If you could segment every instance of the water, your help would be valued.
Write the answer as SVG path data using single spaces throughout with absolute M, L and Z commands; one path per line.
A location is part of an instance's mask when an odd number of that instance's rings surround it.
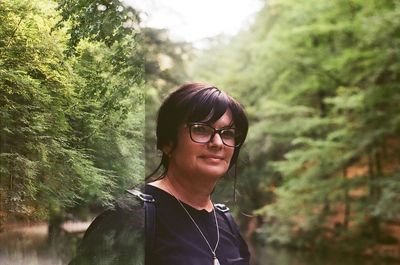
M 53 242 L 49 242 L 47 234 L 47 224 L 39 224 L 39 225 L 19 227 L 7 230 L 4 232 L 0 233 L 0 265 L 62 265 L 67 264 L 73 255 L 79 239 L 78 235 L 70 235 L 66 233 L 62 233 L 55 238 Z
M 53 242 L 49 242 L 47 235 L 47 224 L 39 224 L 39 225 L 19 227 L 12 229 L 8 229 L 6 232 L 0 233 L 0 265 L 66 265 L 73 256 L 77 245 L 82 234 L 72 233 L 62 233 L 55 238 Z M 374 260 L 370 258 L 360 257 L 327 252 L 325 253 L 315 253 L 303 251 L 291 251 L 284 249 L 278 249 L 270 247 L 258 246 L 254 249 L 256 253 L 253 265 L 358 265 L 362 264 L 369 265 L 397 264 L 399 263 L 380 260 Z M 87 224 L 82 225 L 87 226 Z
M 375 259 L 368 257 L 364 257 L 347 254 L 330 252 L 331 251 L 321 252 L 313 252 L 298 250 L 289 250 L 280 248 L 266 247 L 258 246 L 256 252 L 256 258 L 253 265 L 362 265 L 389 265 L 400 264 L 397 262 L 379 259 Z

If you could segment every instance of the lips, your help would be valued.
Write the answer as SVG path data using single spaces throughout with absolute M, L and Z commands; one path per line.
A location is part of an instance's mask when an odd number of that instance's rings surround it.
M 201 158 L 208 159 L 223 160 L 224 158 L 223 156 L 213 155 L 203 155 L 205 156 L 200 156 Z
M 207 163 L 212 164 L 219 165 L 223 160 L 224 162 L 224 157 L 215 155 L 203 155 L 205 156 L 200 156 L 201 159 Z

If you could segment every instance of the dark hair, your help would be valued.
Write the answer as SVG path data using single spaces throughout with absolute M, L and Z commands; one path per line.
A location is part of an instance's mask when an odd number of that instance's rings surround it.
M 236 100 L 214 86 L 202 83 L 189 83 L 183 85 L 169 95 L 160 108 L 158 113 L 156 134 L 157 138 L 157 148 L 162 151 L 165 146 L 170 145 L 175 148 L 177 141 L 178 129 L 183 123 L 200 122 L 213 123 L 222 117 L 227 110 L 231 110 L 233 123 L 236 129 L 240 134 L 238 141 L 242 144 L 247 136 L 248 126 L 248 120 L 243 108 Z M 164 177 L 169 165 L 169 157 L 163 152 L 160 164 L 155 171 L 150 174 L 146 179 L 152 177 L 162 166 L 164 169 L 160 178 Z M 235 148 L 229 167 L 229 170 L 237 161 L 241 146 Z

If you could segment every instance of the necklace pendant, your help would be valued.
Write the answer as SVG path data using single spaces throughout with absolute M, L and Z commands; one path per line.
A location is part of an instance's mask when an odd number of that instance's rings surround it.
M 215 257 L 213 257 L 213 265 L 220 265 L 219 260 Z

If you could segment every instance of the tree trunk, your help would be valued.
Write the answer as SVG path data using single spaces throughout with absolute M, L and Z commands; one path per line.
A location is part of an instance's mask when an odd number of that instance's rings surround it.
M 367 180 L 368 194 L 369 199 L 372 199 L 373 197 L 373 191 L 374 193 L 373 187 L 374 175 L 375 175 L 374 171 L 373 162 L 373 157 L 371 152 L 369 152 L 368 155 L 368 176 Z
M 62 233 L 61 225 L 63 221 L 63 217 L 61 215 L 57 214 L 56 215 L 50 216 L 50 218 L 48 224 L 48 242 L 51 243 L 55 242 L 59 237 Z
M 370 203 L 375 204 L 379 200 L 380 192 L 378 187 L 376 181 L 379 175 L 382 174 L 382 170 L 381 166 L 380 155 L 378 151 L 374 156 L 371 152 L 368 155 L 369 180 L 369 195 Z M 370 216 L 369 224 L 372 230 L 372 236 L 375 241 L 379 241 L 381 232 L 380 227 L 381 219 L 377 216 Z
M 351 211 L 349 191 L 347 180 L 347 168 L 344 168 L 343 171 L 343 177 L 345 180 L 344 198 L 344 202 L 345 206 L 343 224 L 344 230 L 348 230 L 349 221 L 350 217 L 350 211 Z

